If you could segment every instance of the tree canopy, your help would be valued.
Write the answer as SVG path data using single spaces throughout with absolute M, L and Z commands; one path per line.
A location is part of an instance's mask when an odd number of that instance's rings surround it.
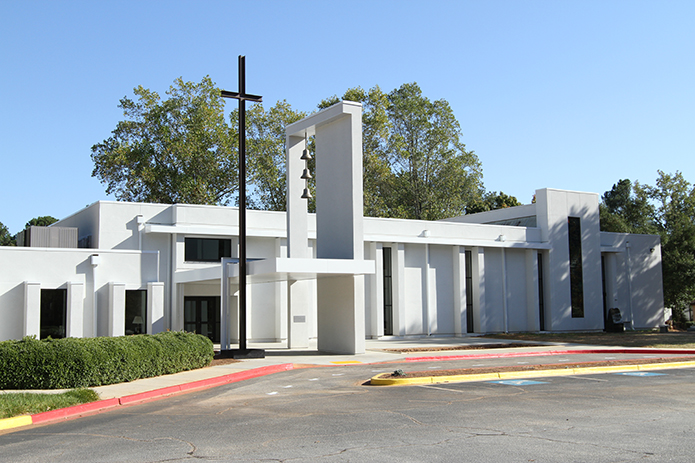
M 199 83 L 185 82 L 180 78 L 168 89 L 166 99 L 141 86 L 134 89 L 135 99 L 125 97 L 118 103 L 125 117 L 116 127 L 109 138 L 92 147 L 93 173 L 118 200 L 168 203 L 221 204 L 234 203 L 238 189 L 238 109 L 232 110 L 227 123 L 224 114 L 224 104 L 219 91 L 208 76 Z M 480 160 L 463 144 L 460 126 L 446 100 L 428 100 L 416 83 L 408 83 L 386 94 L 377 86 L 367 91 L 359 87 L 348 89 L 341 98 L 334 96 L 320 102 L 318 108 L 323 109 L 341 100 L 362 102 L 363 108 L 364 213 L 368 216 L 393 217 L 433 220 L 464 214 L 475 203 L 484 210 L 518 204 L 515 198 L 494 192 L 485 196 Z M 247 108 L 247 159 L 250 185 L 248 199 L 251 209 L 284 210 L 286 206 L 285 127 L 307 115 L 294 109 L 282 100 L 266 111 L 259 103 Z M 309 209 L 313 211 L 315 202 L 309 200 Z
M 679 311 L 695 300 L 695 188 L 678 172 L 670 175 L 659 170 L 655 186 L 633 184 L 627 179 L 621 180 L 602 196 L 601 210 L 601 230 L 615 232 L 657 234 L 661 237 L 662 267 L 665 305 Z
M 168 203 L 227 204 L 237 189 L 237 135 L 225 122 L 224 108 L 220 92 L 208 76 L 199 83 L 185 82 L 179 77 L 167 92 L 168 98 L 164 100 L 155 92 L 140 86 L 134 89 L 137 101 L 124 96 L 119 105 L 127 119 L 118 123 L 111 137 L 93 146 L 91 156 L 95 166 L 92 174 L 107 186 L 106 193 L 115 195 L 118 200 Z
M 59 221 L 57 218 L 50 216 L 40 216 L 30 220 L 26 223 L 25 228 L 32 226 L 48 226 Z
M 0 246 L 12 246 L 16 245 L 15 237 L 11 235 L 8 228 L 0 221 Z
M 347 90 L 342 98 L 332 97 L 322 101 L 318 108 L 327 107 L 342 99 L 363 102 L 363 141 L 364 161 L 365 215 L 434 220 L 463 214 L 468 203 L 478 196 L 482 186 L 482 173 L 480 163 L 474 152 L 467 150 L 463 142 L 460 127 L 449 104 L 443 99 L 432 101 L 425 97 L 417 83 L 407 83 L 385 95 L 378 86 L 366 92 L 359 87 Z
M 246 111 L 247 142 L 246 143 L 248 168 L 252 190 L 249 196 L 249 207 L 256 209 L 282 211 L 286 210 L 286 145 L 285 127 L 305 117 L 306 113 L 294 111 L 286 101 L 280 101 L 266 112 L 262 104 L 255 104 Z M 237 117 L 237 109 L 232 115 L 233 120 Z
M 516 197 L 508 195 L 502 192 L 497 193 L 496 191 L 490 192 L 483 192 L 480 197 L 473 200 L 466 205 L 466 214 L 470 214 L 511 207 L 523 205 L 521 204 Z

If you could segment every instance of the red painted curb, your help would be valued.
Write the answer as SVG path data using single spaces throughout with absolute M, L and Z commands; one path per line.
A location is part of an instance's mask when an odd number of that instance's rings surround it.
M 635 354 L 688 354 L 695 355 L 695 350 L 689 349 L 638 349 L 592 349 L 572 350 L 552 351 L 530 352 L 510 352 L 494 354 L 495 353 L 481 354 L 471 354 L 448 356 L 410 357 L 405 359 L 406 362 L 414 362 L 467 359 L 504 358 L 542 356 L 582 354 L 606 354 L 610 353 Z
M 32 424 L 42 423 L 74 417 L 84 414 L 136 403 L 189 391 L 205 389 L 258 377 L 270 374 L 293 369 L 294 364 L 279 364 L 237 372 L 222 376 L 163 388 L 118 398 L 107 399 L 31 415 Z
M 40 413 L 31 416 L 32 420 L 32 424 L 56 420 L 70 417 L 90 412 L 112 408 L 118 406 L 119 402 L 117 398 L 107 399 L 89 403 L 77 405 L 69 407 Z
M 120 405 L 124 405 L 143 401 L 154 398 L 157 398 L 178 393 L 181 390 L 180 385 L 176 385 L 167 387 L 141 393 L 134 394 L 122 397 L 117 399 Z
M 222 376 L 182 384 L 131 395 L 118 398 L 120 405 L 124 405 L 162 397 L 179 393 L 210 388 L 249 379 L 274 373 L 293 369 L 293 364 L 281 364 L 263 367 L 237 372 Z

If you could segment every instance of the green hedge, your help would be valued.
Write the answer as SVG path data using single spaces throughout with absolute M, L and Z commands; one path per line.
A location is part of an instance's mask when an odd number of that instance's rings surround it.
M 26 337 L 20 341 L 0 341 L 0 389 L 54 389 L 92 387 L 130 381 L 204 367 L 210 364 L 214 354 L 212 342 L 205 336 L 182 332 L 166 332 L 153 335 L 140 335 L 116 337 L 50 339 L 38 340 L 33 337 Z

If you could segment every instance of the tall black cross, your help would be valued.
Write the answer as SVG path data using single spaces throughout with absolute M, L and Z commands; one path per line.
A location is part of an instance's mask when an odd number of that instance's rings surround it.
M 221 353 L 221 356 L 237 358 L 264 358 L 264 351 L 260 349 L 247 349 L 246 319 L 247 311 L 246 297 L 247 291 L 246 284 L 247 266 L 246 243 L 246 157 L 245 144 L 246 140 L 245 133 L 246 126 L 245 101 L 262 102 L 262 96 L 246 94 L 245 77 L 245 56 L 240 55 L 238 59 L 239 85 L 239 92 L 221 91 L 221 97 L 239 99 L 239 349 Z M 222 341 L 226 343 L 227 339 Z

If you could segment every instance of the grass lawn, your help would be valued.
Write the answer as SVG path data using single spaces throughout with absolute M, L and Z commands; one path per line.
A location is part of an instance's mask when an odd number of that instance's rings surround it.
M 21 415 L 29 415 L 95 401 L 99 399 L 98 393 L 90 389 L 75 389 L 60 394 L 32 393 L 12 393 L 0 394 L 0 419 Z
M 585 344 L 593 345 L 635 347 L 670 348 L 695 349 L 695 332 L 672 332 L 664 333 L 649 331 L 626 331 L 622 333 L 593 332 L 589 333 L 525 333 L 503 334 L 491 334 L 484 337 L 488 338 L 530 341 Z

